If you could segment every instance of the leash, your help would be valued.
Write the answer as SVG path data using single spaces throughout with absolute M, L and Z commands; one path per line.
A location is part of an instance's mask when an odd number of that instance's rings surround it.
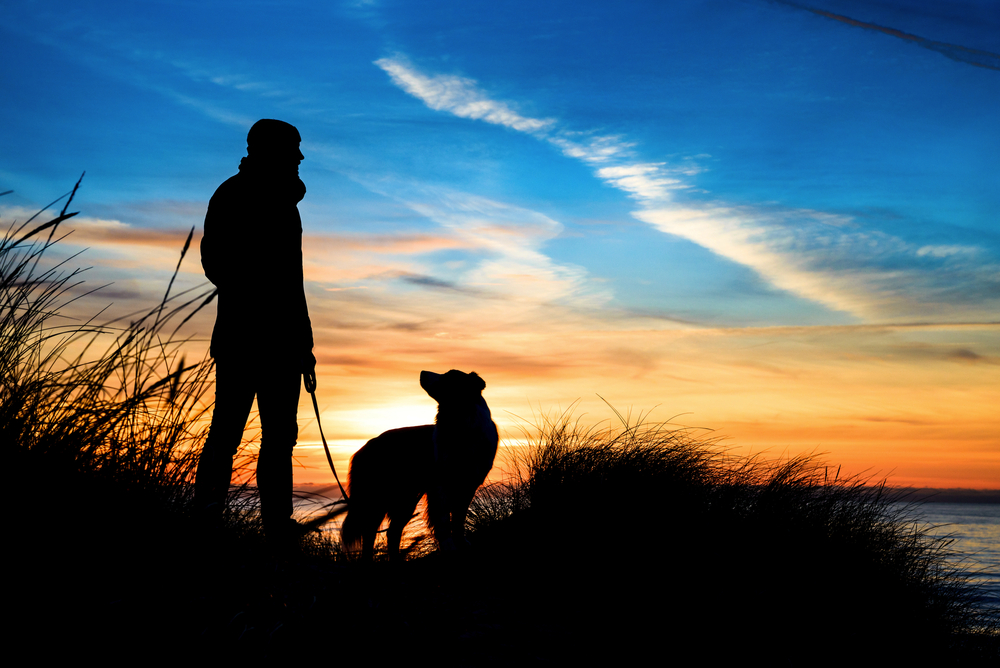
M 321 423 L 320 412 L 316 395 L 316 386 L 315 371 L 304 374 L 305 380 L 305 386 L 311 397 L 318 426 L 328 463 L 342 495 L 342 500 L 336 503 L 341 503 L 348 504 L 349 498 L 340 480 L 334 465 L 331 453 L 324 435 Z

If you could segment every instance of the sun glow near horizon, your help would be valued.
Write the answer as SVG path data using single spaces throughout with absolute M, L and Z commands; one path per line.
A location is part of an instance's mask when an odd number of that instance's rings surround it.
M 966 359 L 963 342 L 986 352 L 1000 329 L 1000 324 L 946 327 L 802 328 L 563 333 L 557 337 L 521 335 L 535 355 L 518 357 L 471 336 L 454 342 L 428 338 L 413 361 L 403 351 L 412 344 L 412 335 L 388 334 L 382 345 L 369 341 L 380 370 L 321 365 L 319 393 L 326 433 L 356 436 L 358 445 L 388 428 L 432 422 L 435 405 L 418 386 L 419 369 L 476 371 L 488 382 L 484 393 L 504 441 L 517 440 L 567 409 L 582 426 L 620 426 L 617 413 L 699 430 L 707 438 L 723 438 L 720 446 L 739 453 L 779 458 L 813 453 L 819 461 L 843 468 L 845 474 L 886 477 L 891 485 L 995 488 L 1000 477 L 1000 460 L 995 453 L 995 406 L 1000 400 L 993 363 Z M 299 409 L 304 439 L 313 433 L 311 410 Z
M 344 466 L 352 450 L 388 428 L 433 422 L 435 405 L 419 386 L 419 371 L 477 370 L 502 436 L 517 441 L 524 422 L 571 407 L 584 425 L 617 423 L 616 410 L 704 429 L 725 448 L 777 458 L 810 452 L 851 474 L 889 476 L 889 484 L 1000 488 L 1000 322 L 999 193 L 994 162 L 1000 148 L 997 17 L 990 1 L 971 0 L 960 5 L 817 0 L 809 6 L 753 1 L 542 4 L 437 2 L 246 6 L 228 0 L 191 6 L 114 2 L 95 5 L 7 2 L 0 49 L 11 64 L 4 85 L 17 104 L 0 107 L 0 187 L 2 220 L 24 220 L 88 170 L 56 254 L 92 268 L 74 295 L 108 283 L 65 313 L 83 323 L 103 308 L 108 319 L 144 311 L 160 300 L 190 228 L 197 231 L 172 292 L 206 286 L 197 251 L 208 199 L 244 156 L 246 131 L 257 118 L 281 118 L 302 134 L 304 273 L 317 350 L 323 428 Z M 301 481 L 327 480 L 311 403 L 304 392 L 299 406 Z M 206 356 L 215 311 L 210 305 L 184 326 L 184 352 L 191 361 Z
M 437 405 L 419 386 L 420 370 L 446 371 L 452 368 L 478 372 L 488 383 L 484 392 L 507 448 L 566 411 L 583 426 L 620 426 L 619 413 L 695 429 L 734 454 L 756 454 L 773 459 L 809 454 L 843 471 L 900 486 L 995 488 L 1000 477 L 1000 458 L 996 450 L 996 405 L 1000 405 L 996 368 L 1000 353 L 1000 324 L 992 323 L 715 328 L 681 323 L 641 330 L 642 319 L 607 321 L 592 313 L 543 304 L 487 303 L 473 313 L 447 308 L 453 297 L 438 290 L 411 292 L 404 299 L 357 297 L 312 290 L 310 302 L 320 362 L 318 395 L 324 430 L 343 477 L 351 455 L 369 439 L 389 429 L 433 422 Z M 300 401 L 297 482 L 331 483 L 310 401 L 304 391 Z M 192 361 L 205 354 L 215 312 L 212 305 L 184 327 L 190 337 L 181 350 Z M 79 250 L 79 238 L 95 244 L 87 253 L 102 256 L 103 246 L 91 230 L 106 228 L 84 219 L 65 242 L 57 262 Z M 184 261 L 176 290 L 204 285 L 194 252 Z M 176 266 L 176 256 L 159 248 L 144 263 L 166 274 Z M 107 290 L 75 303 L 79 323 L 94 315 Z M 150 291 L 137 290 L 123 302 L 117 300 L 108 314 L 125 307 L 133 310 Z M 490 480 L 503 478 L 499 460 Z M 422 313 L 439 314 L 427 320 L 412 317 Z M 386 326 L 396 320 L 406 326 Z

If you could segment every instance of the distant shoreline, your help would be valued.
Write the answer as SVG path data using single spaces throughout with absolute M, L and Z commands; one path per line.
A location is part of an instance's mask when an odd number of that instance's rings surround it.
M 930 488 L 895 487 L 889 488 L 892 494 L 898 495 L 900 501 L 911 502 L 963 503 L 1000 504 L 1000 489 L 989 489 L 985 490 L 961 488 Z

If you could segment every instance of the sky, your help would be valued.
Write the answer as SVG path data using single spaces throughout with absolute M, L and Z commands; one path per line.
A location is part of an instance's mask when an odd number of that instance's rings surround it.
M 323 426 L 341 472 L 355 449 L 385 429 L 433 421 L 435 404 L 419 387 L 419 371 L 477 370 L 505 445 L 515 444 L 540 421 L 569 412 L 583 424 L 615 425 L 618 413 L 692 428 L 733 453 L 778 458 L 808 453 L 844 471 L 901 485 L 1000 488 L 1000 121 L 1000 12 L 995 1 L 725 0 L 658 2 L 184 2 L 6 2 L 0 32 L 0 193 L 0 222 L 22 220 L 70 189 L 86 169 L 60 253 L 81 251 L 89 286 L 108 285 L 76 306 L 110 314 L 142 310 L 158 303 L 191 227 L 199 235 L 214 188 L 237 171 L 249 126 L 261 117 L 294 123 L 302 135 L 306 288 L 316 343 Z M 308 397 L 302 394 L 296 483 L 329 482 Z M 214 317 L 210 308 L 185 325 L 191 355 L 205 355 Z M 179 290 L 205 283 L 195 251 L 180 265 Z

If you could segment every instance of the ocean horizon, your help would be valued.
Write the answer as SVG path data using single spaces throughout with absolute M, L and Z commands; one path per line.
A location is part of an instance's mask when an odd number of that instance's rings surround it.
M 980 603 L 1000 614 L 1000 503 L 920 501 L 908 505 L 907 514 L 912 514 L 914 520 L 930 526 L 932 534 L 952 541 L 948 547 L 954 554 L 948 559 L 968 575 L 971 581 L 980 588 Z

